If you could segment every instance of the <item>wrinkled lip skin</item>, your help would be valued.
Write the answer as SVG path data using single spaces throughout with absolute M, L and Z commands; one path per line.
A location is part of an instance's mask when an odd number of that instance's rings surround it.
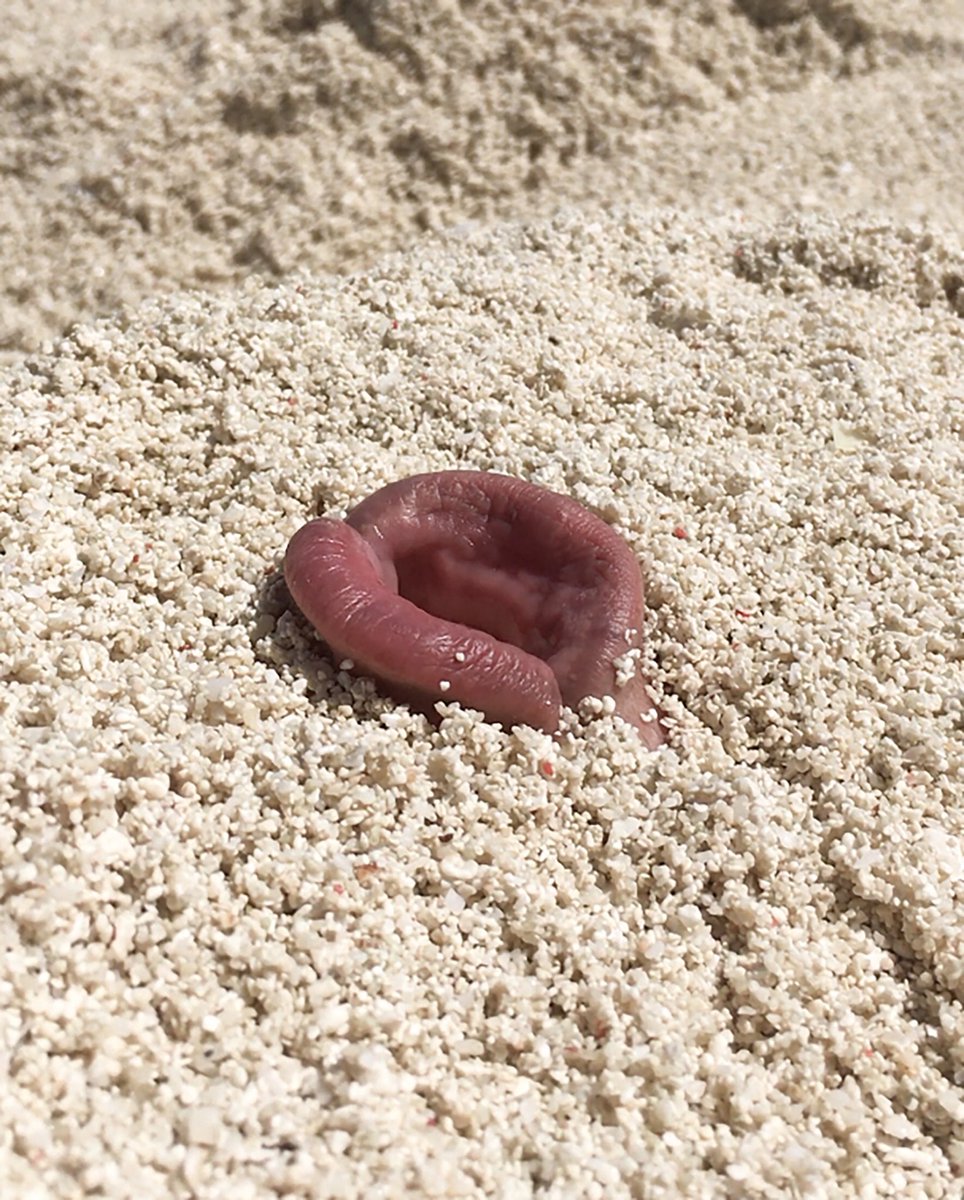
M 555 733 L 563 704 L 573 707 L 587 696 L 614 697 L 616 713 L 636 728 L 647 747 L 666 741 L 659 715 L 641 678 L 618 688 L 612 660 L 641 645 L 643 582 L 636 558 L 617 533 L 574 500 L 510 476 L 478 471 L 443 471 L 412 476 L 382 488 L 356 506 L 343 521 L 317 518 L 298 530 L 287 547 L 284 566 L 285 580 L 298 607 L 338 658 L 347 658 L 394 694 L 424 702 L 457 701 L 504 725 L 526 724 Z

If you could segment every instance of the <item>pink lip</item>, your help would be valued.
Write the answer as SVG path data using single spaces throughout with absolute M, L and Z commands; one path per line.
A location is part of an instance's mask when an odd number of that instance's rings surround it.
M 666 739 L 652 701 L 638 677 L 618 689 L 612 660 L 639 646 L 643 614 L 643 581 L 632 551 L 610 527 L 573 500 L 507 475 L 472 471 L 446 471 L 413 476 L 384 487 L 357 505 L 344 521 L 317 519 L 302 527 L 289 542 L 283 569 L 294 601 L 338 658 L 348 658 L 395 694 L 424 702 L 458 701 L 505 725 L 526 724 L 554 733 L 562 705 L 574 706 L 587 696 L 614 697 L 617 713 L 636 727 L 646 745 L 656 747 Z

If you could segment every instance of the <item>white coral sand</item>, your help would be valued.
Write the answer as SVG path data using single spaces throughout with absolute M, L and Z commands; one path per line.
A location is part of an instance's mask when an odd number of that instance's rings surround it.
M 431 240 L 359 277 L 160 299 L 121 319 L 80 327 L 55 350 L 2 376 L 0 802 L 0 1048 L 0 1177 L 9 1196 L 428 1196 L 559 1197 L 954 1196 L 964 1165 L 964 892 L 962 888 L 962 248 L 953 237 L 879 221 L 702 219 L 630 208 Z M 624 725 L 586 711 L 560 742 L 522 727 L 508 734 L 451 705 L 438 731 L 337 668 L 286 603 L 276 569 L 289 534 L 314 510 L 337 512 L 393 477 L 455 464 L 508 471 L 573 495 L 618 527 L 637 551 L 649 581 L 649 633 L 640 669 L 654 678 L 673 728 L 673 746 L 650 755 Z

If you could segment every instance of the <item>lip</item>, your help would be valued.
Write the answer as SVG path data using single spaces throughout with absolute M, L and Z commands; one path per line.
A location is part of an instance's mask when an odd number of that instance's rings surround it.
M 292 538 L 285 555 L 285 578 L 296 604 L 337 657 L 350 660 L 394 694 L 423 702 L 458 701 L 505 725 L 526 724 L 554 733 L 562 705 L 574 706 L 587 696 L 613 697 L 616 712 L 635 727 L 646 744 L 655 747 L 666 737 L 643 680 L 635 677 L 619 688 L 612 660 L 639 646 L 643 615 L 643 581 L 638 564 L 626 543 L 611 527 L 570 498 L 507 475 L 474 471 L 444 471 L 412 476 L 382 488 L 356 506 L 343 521 L 320 518 L 305 525 Z

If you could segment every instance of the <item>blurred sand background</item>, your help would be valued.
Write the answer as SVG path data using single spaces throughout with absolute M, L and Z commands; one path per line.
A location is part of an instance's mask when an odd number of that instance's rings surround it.
M 0 41 L 0 1063 L 0 1196 L 22 1198 L 488 1197 L 512 1200 L 960 1197 L 964 1172 L 964 384 L 964 2 L 757 0 L 593 3 L 82 0 L 70 5 L 7 3 Z M 457 465 L 505 471 L 572 495 L 619 528 L 639 557 L 649 588 L 644 670 L 671 722 L 671 746 L 651 755 L 622 724 L 587 707 L 558 742 L 526 728 L 506 732 L 450 705 L 436 729 L 333 663 L 288 600 L 278 572 L 287 539 L 314 512 L 338 513 L 392 478 Z
M 430 231 L 462 222 L 542 214 L 564 202 L 635 201 L 706 211 L 861 210 L 961 227 L 964 28 L 960 0 L 808 3 L 802 0 L 557 3 L 348 2 L 336 0 L 264 0 L 41 4 L 10 1 L 0 53 L 0 251 L 0 350 L 36 349 L 74 322 L 167 289 L 229 287 L 255 273 L 275 280 L 296 269 L 342 272 L 360 267 Z

